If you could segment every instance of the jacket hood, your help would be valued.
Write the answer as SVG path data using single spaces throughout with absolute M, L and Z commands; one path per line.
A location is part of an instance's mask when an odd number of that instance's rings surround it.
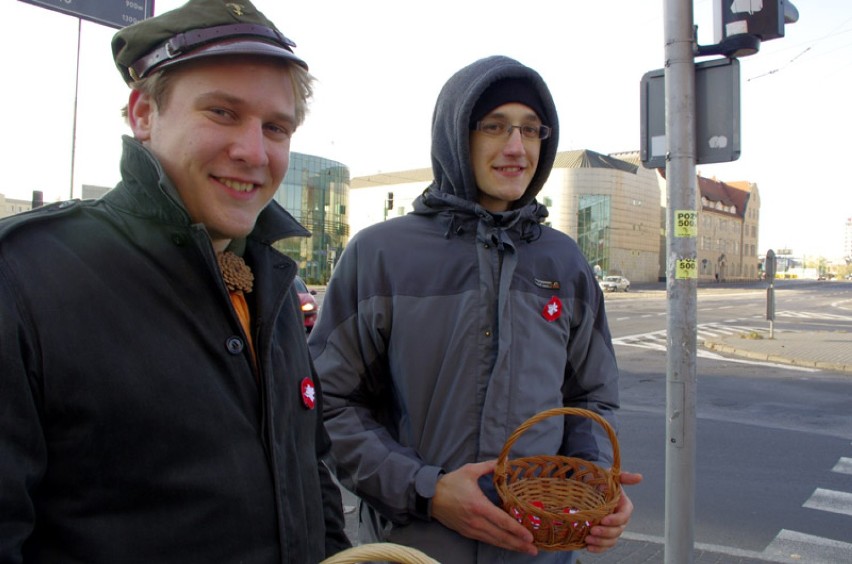
M 545 115 L 540 116 L 543 122 L 553 128 L 551 136 L 542 142 L 537 169 L 525 194 L 514 204 L 513 209 L 521 208 L 534 200 L 548 178 L 557 153 L 559 128 L 555 104 L 548 88 L 541 76 L 534 70 L 510 58 L 503 56 L 493 56 L 478 60 L 456 72 L 446 83 L 438 96 L 432 122 L 432 164 L 434 179 L 428 190 L 446 193 L 471 202 L 477 202 L 477 188 L 472 166 L 469 141 L 471 113 L 482 94 L 495 82 L 502 79 L 511 78 L 527 81 L 540 97 Z

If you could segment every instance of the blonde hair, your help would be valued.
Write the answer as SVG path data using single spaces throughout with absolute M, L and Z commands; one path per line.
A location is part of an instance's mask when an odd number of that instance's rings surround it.
M 284 60 L 280 63 L 288 70 L 293 85 L 295 100 L 295 109 L 296 127 L 300 126 L 304 123 L 308 110 L 308 103 L 313 95 L 313 85 L 315 78 L 302 66 L 290 61 Z M 183 64 L 175 67 L 167 67 L 148 76 L 132 83 L 131 88 L 151 96 L 158 109 L 163 110 L 168 100 L 172 78 L 174 74 L 173 70 L 182 68 Z M 125 120 L 129 120 L 127 104 L 122 109 L 121 113 Z M 271 57 L 270 60 L 280 61 Z

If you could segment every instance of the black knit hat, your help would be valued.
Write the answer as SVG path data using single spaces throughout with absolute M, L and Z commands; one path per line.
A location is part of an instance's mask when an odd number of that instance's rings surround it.
M 480 96 L 470 115 L 470 127 L 474 128 L 475 124 L 497 107 L 509 103 L 519 103 L 527 106 L 535 112 L 542 121 L 546 115 L 540 98 L 536 90 L 526 79 L 512 78 L 506 78 L 493 82 Z
M 293 53 L 294 43 L 283 35 L 265 15 L 255 8 L 249 0 L 234 2 L 223 0 L 189 0 L 183 6 L 124 28 L 115 34 L 112 41 L 112 50 L 116 65 L 127 83 L 131 83 L 167 66 L 198 58 L 225 55 L 257 55 L 289 60 L 307 69 L 307 64 Z

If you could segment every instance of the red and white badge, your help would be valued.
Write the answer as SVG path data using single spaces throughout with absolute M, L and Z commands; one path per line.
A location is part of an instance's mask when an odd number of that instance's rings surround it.
M 301 395 L 302 401 L 306 408 L 311 409 L 315 409 L 316 399 L 316 390 L 311 378 L 305 377 L 301 382 Z
M 542 311 L 542 315 L 548 322 L 552 322 L 561 317 L 563 310 L 563 305 L 561 301 L 557 296 L 553 296 L 544 307 Z

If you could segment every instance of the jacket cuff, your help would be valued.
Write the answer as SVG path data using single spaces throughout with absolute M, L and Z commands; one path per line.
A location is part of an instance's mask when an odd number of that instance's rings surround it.
M 431 521 L 431 511 L 432 499 L 435 493 L 437 481 L 445 472 L 442 468 L 435 466 L 422 466 L 415 476 L 414 491 L 414 498 L 411 505 L 411 513 L 413 517 L 425 521 Z

